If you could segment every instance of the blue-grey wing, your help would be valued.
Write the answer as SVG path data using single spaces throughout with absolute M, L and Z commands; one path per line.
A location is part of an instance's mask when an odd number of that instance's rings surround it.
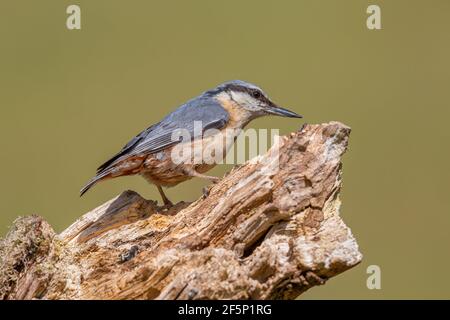
M 150 131 L 152 131 L 154 127 L 158 125 L 159 124 L 155 124 L 141 132 L 132 139 L 116 154 L 101 165 L 97 168 L 97 174 L 109 168 L 118 162 L 120 162 L 125 155 L 129 152 L 141 141 L 148 135 Z
M 228 113 L 214 98 L 201 96 L 186 103 L 167 116 L 160 122 L 148 128 L 139 134 L 126 144 L 122 150 L 98 168 L 98 173 L 104 171 L 118 163 L 129 157 L 145 154 L 151 154 L 167 148 L 182 141 L 174 138 L 179 137 L 178 133 L 182 130 L 190 135 L 191 140 L 195 138 L 206 130 L 211 128 L 220 129 L 226 126 L 229 119 Z M 196 126 L 201 127 L 201 130 L 195 130 Z

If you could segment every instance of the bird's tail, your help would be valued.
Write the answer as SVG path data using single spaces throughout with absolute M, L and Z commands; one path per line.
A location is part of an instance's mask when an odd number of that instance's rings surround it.
M 92 187 L 98 182 L 107 178 L 110 172 L 106 171 L 97 175 L 88 182 L 80 191 L 80 197 L 82 196 Z

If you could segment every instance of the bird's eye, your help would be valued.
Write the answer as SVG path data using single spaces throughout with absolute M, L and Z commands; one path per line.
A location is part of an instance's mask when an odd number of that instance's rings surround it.
M 255 90 L 255 91 L 252 92 L 252 97 L 256 99 L 260 99 L 261 97 L 262 96 L 260 92 Z

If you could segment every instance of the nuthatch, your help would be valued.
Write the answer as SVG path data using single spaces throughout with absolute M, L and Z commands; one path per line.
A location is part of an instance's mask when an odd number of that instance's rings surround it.
M 82 195 L 99 181 L 120 176 L 139 174 L 149 182 L 156 185 L 165 205 L 172 205 L 164 193 L 162 187 L 170 187 L 194 177 L 206 178 L 214 182 L 219 178 L 204 175 L 204 173 L 214 167 L 215 163 L 193 163 L 189 161 L 182 163 L 173 160 L 171 154 L 174 147 L 183 145 L 195 148 L 198 143 L 205 149 L 210 145 L 225 141 L 223 148 L 223 158 L 232 146 L 238 132 L 242 129 L 253 119 L 267 115 L 276 115 L 285 117 L 302 118 L 298 114 L 278 106 L 270 100 L 266 94 L 257 86 L 240 80 L 236 80 L 224 83 L 211 90 L 207 91 L 178 108 L 158 123 L 151 126 L 140 133 L 124 146 L 122 150 L 98 168 L 96 176 L 90 180 L 80 193 Z M 189 133 L 190 140 L 174 139 L 173 132 L 183 130 Z M 215 134 L 203 135 L 208 129 L 216 129 Z M 195 122 L 201 124 L 200 136 L 195 127 Z

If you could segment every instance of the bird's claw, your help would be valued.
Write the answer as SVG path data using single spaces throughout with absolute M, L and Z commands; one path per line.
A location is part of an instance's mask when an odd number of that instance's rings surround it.
M 203 198 L 204 199 L 208 197 L 209 196 L 210 188 L 207 186 L 206 186 L 202 188 Z
M 218 184 L 216 183 L 220 182 L 220 178 L 215 177 L 211 177 L 211 182 L 214 184 Z
M 172 202 L 169 200 L 165 200 L 167 201 L 163 201 L 163 208 L 168 209 L 169 209 L 174 206 Z

